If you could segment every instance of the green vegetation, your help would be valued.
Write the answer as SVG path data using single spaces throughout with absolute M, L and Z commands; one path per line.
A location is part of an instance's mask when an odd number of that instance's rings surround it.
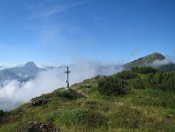
M 110 96 L 124 95 L 129 93 L 130 89 L 127 87 L 127 83 L 121 79 L 117 77 L 113 76 L 114 77 L 103 77 L 103 78 L 99 80 L 98 86 L 98 90 L 100 94 Z
M 71 127 L 76 126 L 78 130 L 80 127 L 80 131 L 82 129 L 86 130 L 90 130 L 95 128 L 104 127 L 107 125 L 107 120 L 106 118 L 102 113 L 98 112 L 91 111 L 83 109 L 82 109 L 76 108 L 78 109 L 68 110 L 64 111 L 61 115 L 60 119 L 60 123 L 66 127 Z M 79 126 L 81 125 L 82 127 Z
M 136 67 L 140 67 L 147 66 L 152 63 L 156 60 L 161 60 L 165 59 L 165 56 L 161 55 L 163 54 L 158 53 L 154 53 L 149 55 L 148 55 L 144 57 L 140 58 L 129 63 L 125 64 L 125 67 L 129 68 Z
M 21 132 L 25 131 L 27 128 L 26 124 L 30 121 L 35 121 L 45 123 L 52 122 L 56 127 L 61 129 L 61 131 L 70 132 L 105 132 L 126 131 L 133 132 L 137 131 L 144 132 L 153 132 L 157 131 L 164 132 L 171 132 L 175 131 L 175 92 L 174 94 L 175 86 L 175 72 L 161 72 L 151 68 L 137 68 L 137 70 L 126 71 L 107 77 L 97 77 L 83 81 L 82 83 L 78 83 L 71 86 L 73 90 L 61 88 L 42 96 L 47 100 L 47 104 L 43 105 L 34 106 L 29 102 L 10 112 L 5 112 L 0 109 L 0 132 L 12 132 L 17 130 Z M 76 90 L 80 90 L 88 95 L 88 99 L 80 95 L 74 91 Z M 90 86 L 92 87 L 85 87 Z
M 133 67 L 132 66 L 131 71 L 138 73 L 145 74 L 154 73 L 158 72 L 158 70 L 151 67 L 147 67 L 143 66 L 145 67 Z
M 155 88 L 158 89 L 165 91 L 173 91 L 174 93 L 175 89 L 175 72 L 168 72 L 170 73 L 166 72 L 168 73 L 161 72 L 157 72 L 154 74 L 149 75 L 147 81 L 148 79 L 148 83 L 149 87 L 155 89 Z
M 71 89 L 66 90 L 62 91 L 57 94 L 59 97 L 66 98 L 71 100 L 76 99 L 82 97 L 81 95 Z
M 132 71 L 130 71 L 126 70 L 128 71 L 123 71 L 115 75 L 118 77 L 122 79 L 127 80 L 132 79 L 138 77 L 138 74 Z
M 0 112 L 0 116 L 1 118 L 4 114 L 4 112 L 1 108 Z

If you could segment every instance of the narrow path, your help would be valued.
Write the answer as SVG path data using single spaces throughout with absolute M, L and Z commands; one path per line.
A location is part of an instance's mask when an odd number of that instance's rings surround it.
M 71 90 L 83 96 L 84 97 L 88 98 L 89 96 L 86 94 L 82 92 L 84 91 L 80 90 L 77 90 L 70 88 Z

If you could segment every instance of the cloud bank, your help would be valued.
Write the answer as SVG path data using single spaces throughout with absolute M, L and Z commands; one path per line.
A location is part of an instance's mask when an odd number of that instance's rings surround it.
M 152 64 L 148 65 L 153 67 L 158 68 L 164 65 L 170 64 L 172 62 L 168 59 L 165 59 L 161 60 L 155 60 Z
M 23 103 L 27 102 L 32 98 L 40 95 L 46 93 L 51 92 L 56 89 L 61 87 L 65 87 L 66 85 L 66 78 L 65 71 L 66 69 L 67 68 L 63 67 L 59 69 L 48 70 L 43 72 L 41 72 L 37 75 L 35 79 L 27 81 L 28 82 L 20 82 L 16 80 L 12 80 L 8 82 L 5 86 L 1 87 L 0 88 L 0 109 L 7 110 L 11 110 L 17 107 Z M 118 72 L 123 70 L 122 66 L 120 65 L 105 65 L 104 63 L 96 61 L 79 60 L 74 64 L 70 65 L 71 74 L 70 75 L 70 83 L 71 85 L 82 81 L 85 79 L 91 78 L 96 76 L 97 75 L 110 75 Z

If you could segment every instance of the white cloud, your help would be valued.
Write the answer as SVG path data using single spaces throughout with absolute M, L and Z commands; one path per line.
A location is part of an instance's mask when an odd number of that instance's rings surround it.
M 15 104 L 19 104 L 22 102 L 26 102 L 30 100 L 32 98 L 41 95 L 41 94 L 50 92 L 59 87 L 65 86 L 64 85 L 64 83 L 62 79 L 65 77 L 63 75 L 60 79 L 57 75 L 61 76 L 61 71 L 56 70 L 58 71 L 53 70 L 49 71 L 50 70 L 43 72 L 39 73 L 37 77 L 34 79 L 24 83 L 22 83 L 16 80 L 9 81 L 5 86 L 0 88 L 0 101 L 1 104 L 3 100 L 4 105 L 1 105 L 0 108 L 7 109 L 7 110 L 12 109 L 16 107 Z M 10 105 L 8 105 L 4 102 L 10 102 Z
M 77 6 L 87 3 L 89 1 L 80 1 L 78 2 L 77 2 L 69 4 L 66 4 L 62 5 L 64 4 L 49 5 L 47 4 L 49 3 L 45 3 L 45 4 L 41 6 L 42 5 L 38 6 L 31 6 L 27 8 L 32 11 L 32 16 L 31 14 L 30 19 L 39 18 L 45 18 L 53 16 L 59 13 L 61 13 L 65 11 L 69 10 Z
M 171 63 L 171 61 L 167 59 L 162 59 L 164 60 L 156 60 L 151 64 L 149 65 L 153 67 L 158 67 L 156 68 L 163 66 L 163 65 L 167 65 L 167 64 Z

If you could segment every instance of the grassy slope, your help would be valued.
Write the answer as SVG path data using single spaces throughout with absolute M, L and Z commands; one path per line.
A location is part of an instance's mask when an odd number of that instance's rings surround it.
M 0 128 L 0 132 L 13 132 L 16 128 L 23 130 L 25 127 L 28 121 L 32 121 L 45 122 L 51 121 L 58 127 L 63 131 L 67 132 L 80 131 L 110 131 L 108 132 L 122 131 L 175 131 L 175 98 L 174 93 L 160 91 L 147 89 L 136 89 L 132 88 L 131 93 L 123 97 L 108 97 L 99 95 L 97 88 L 97 79 L 91 79 L 81 82 L 83 83 L 76 84 L 70 87 L 78 90 L 81 89 L 85 93 L 89 95 L 89 98 L 80 98 L 73 100 L 68 99 L 60 97 L 59 93 L 65 89 L 58 89 L 51 93 L 45 95 L 48 101 L 47 105 L 41 106 L 33 106 L 29 103 L 25 104 L 5 115 L 7 123 L 3 124 Z M 92 85 L 93 87 L 89 89 L 81 87 L 85 85 Z M 76 117 L 82 115 L 83 119 Z M 140 77 L 144 78 L 145 74 Z M 88 117 L 83 115 L 90 115 Z M 100 116 L 93 116 L 98 115 Z

